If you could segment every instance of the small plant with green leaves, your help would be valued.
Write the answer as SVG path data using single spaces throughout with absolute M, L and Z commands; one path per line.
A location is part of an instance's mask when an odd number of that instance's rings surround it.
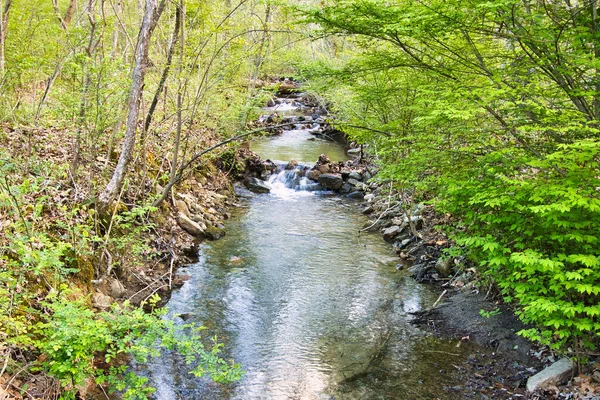
M 122 305 L 115 305 L 108 311 L 94 313 L 86 304 L 86 299 L 74 299 L 74 293 L 64 288 L 63 292 L 50 295 L 43 304 L 49 312 L 36 329 L 43 340 L 36 342 L 36 346 L 44 357 L 39 368 L 60 381 L 64 389 L 63 399 L 75 399 L 77 391 L 91 379 L 100 384 L 108 384 L 109 390 L 122 393 L 124 399 L 146 399 L 154 390 L 148 386 L 146 378 L 138 376 L 129 365 L 113 365 L 108 368 L 100 368 L 98 364 L 103 361 L 110 363 L 115 360 L 134 359 L 139 363 L 147 363 L 150 358 L 160 356 L 162 350 L 175 350 L 185 359 L 186 364 L 193 366 L 192 373 L 198 376 L 209 375 L 214 381 L 225 383 L 235 381 L 241 377 L 241 366 L 220 357 L 222 345 L 215 342 L 207 348 L 200 333 L 203 329 L 192 324 L 179 325 L 164 317 L 166 310 L 157 308 L 148 313 L 141 307 L 132 307 L 127 301 Z M 149 302 L 153 307 L 160 299 L 155 295 Z
M 487 311 L 483 309 L 480 310 L 479 314 L 483 317 L 487 319 L 502 314 L 501 310 L 497 307 L 497 308 Z

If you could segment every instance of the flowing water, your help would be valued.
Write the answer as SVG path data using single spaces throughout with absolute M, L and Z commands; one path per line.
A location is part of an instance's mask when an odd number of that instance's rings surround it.
M 207 336 L 215 335 L 225 344 L 224 353 L 243 365 L 245 373 L 241 381 L 230 385 L 220 385 L 190 376 L 182 359 L 168 353 L 148 369 L 151 379 L 158 388 L 156 399 L 444 399 L 461 398 L 458 394 L 446 393 L 443 388 L 460 385 L 460 378 L 453 375 L 452 363 L 460 363 L 466 356 L 465 350 L 456 348 L 453 343 L 436 340 L 409 323 L 412 312 L 431 305 L 437 297 L 425 286 L 417 284 L 395 268 L 399 260 L 378 234 L 360 234 L 359 230 L 367 221 L 354 201 L 319 191 L 306 180 L 297 178 L 293 171 L 283 171 L 270 179 L 271 193 L 254 197 L 228 221 L 226 238 L 201 246 L 199 262 L 179 272 L 192 277 L 181 289 L 174 292 L 168 306 L 172 314 L 184 314 L 189 322 L 193 321 L 205 326 Z M 305 136 L 295 130 L 284 132 L 280 137 L 260 143 L 260 153 L 264 157 L 283 160 L 291 158 L 313 163 L 320 153 L 343 154 L 343 149 L 333 142 L 320 142 L 317 153 Z

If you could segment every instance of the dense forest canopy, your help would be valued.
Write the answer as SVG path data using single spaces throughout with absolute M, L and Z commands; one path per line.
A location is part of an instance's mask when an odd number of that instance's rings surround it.
M 333 99 L 341 125 L 356 126 L 347 130 L 351 138 L 368 144 L 382 166 L 381 177 L 392 179 L 400 186 L 416 189 L 416 196 L 431 200 L 441 212 L 448 212 L 458 220 L 449 230 L 461 247 L 501 288 L 506 299 L 520 305 L 520 317 L 535 327 L 523 332 L 527 337 L 558 346 L 569 343 L 574 348 L 595 346 L 600 330 L 599 320 L 600 270 L 598 244 L 600 200 L 598 127 L 600 114 L 600 90 L 598 6 L 595 1 L 383 1 L 337 1 L 319 8 L 304 9 L 304 17 L 319 25 L 321 34 L 333 35 L 339 42 L 337 58 L 308 66 L 305 72 Z
M 127 366 L 104 371 L 96 368 L 99 353 L 107 361 L 123 352 L 142 361 L 157 353 L 152 344 L 178 348 L 198 365 L 196 372 L 224 382 L 240 377 L 240 367 L 219 358 L 219 345 L 207 350 L 196 336 L 177 342 L 178 330 L 156 310 L 149 314 L 127 304 L 95 314 L 83 294 L 119 267 L 124 274 L 132 265 L 147 261 L 152 247 L 139 237 L 160 223 L 161 207 L 188 173 L 210 167 L 197 160 L 218 158 L 232 170 L 237 166 L 230 142 L 219 155 L 202 151 L 246 131 L 276 87 L 269 85 L 269 76 L 296 76 L 332 110 L 331 122 L 366 149 L 380 169 L 377 179 L 387 179 L 415 201 L 428 201 L 454 223 L 443 228 L 457 242 L 449 255 L 465 255 L 495 285 L 531 328 L 522 332 L 527 338 L 581 355 L 597 348 L 600 331 L 600 24 L 597 1 L 544 0 L 358 0 L 289 2 L 269 0 L 54 0 L 50 1 L 0 0 L 0 310 L 0 352 L 5 358 L 0 375 L 26 368 L 47 373 L 70 398 L 92 377 L 138 399 L 150 393 L 143 379 L 128 373 Z

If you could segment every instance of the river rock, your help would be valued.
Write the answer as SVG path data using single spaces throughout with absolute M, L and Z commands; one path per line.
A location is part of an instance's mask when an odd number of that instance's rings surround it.
M 360 156 L 361 150 L 360 148 L 352 148 L 347 150 L 347 154 L 351 156 Z
M 226 234 L 226 230 L 220 227 L 214 226 L 215 227 L 211 227 L 206 230 L 205 235 L 211 240 L 217 240 L 225 236 Z
M 97 292 L 93 295 L 92 300 L 92 305 L 97 308 L 100 309 L 109 309 L 112 303 L 112 299 L 111 297 L 99 292 Z
M 445 277 L 449 276 L 452 271 L 452 261 L 454 261 L 450 258 L 441 258 L 436 262 L 435 267 L 436 271 L 442 276 Z
M 323 164 L 327 164 L 331 163 L 331 162 L 330 158 L 326 155 L 325 154 L 321 154 L 318 159 L 317 164 L 321 165 Z
M 350 193 L 345 197 L 349 198 L 354 199 L 362 199 L 364 198 L 364 194 L 362 192 L 358 191 L 355 191 Z M 363 212 L 364 214 L 364 211 Z
M 358 172 L 354 171 L 349 174 L 349 179 L 354 179 L 358 181 L 362 181 L 363 177 L 361 176 L 363 175 Z
M 339 190 L 343 187 L 344 183 L 343 178 L 338 174 L 333 174 L 325 173 L 320 175 L 318 180 L 319 184 L 327 189 L 335 190 Z
M 205 230 L 207 226 L 210 222 L 205 219 L 204 214 L 200 213 L 196 214 L 194 214 L 189 217 L 192 221 L 198 224 L 202 230 Z
M 374 201 L 376 196 L 374 195 L 376 194 L 367 194 L 364 199 L 368 202 L 370 203 Z
M 415 280 L 420 281 L 424 280 L 428 271 L 430 268 L 427 264 L 423 263 L 419 263 L 421 264 L 416 264 L 407 270 L 411 273 Z
M 187 203 L 183 200 L 175 200 L 175 206 L 178 212 L 188 216 L 190 215 L 189 209 Z
M 339 191 L 340 193 L 347 194 L 351 192 L 353 188 L 353 186 L 347 183 L 345 183 Z
M 314 169 L 310 171 L 309 171 L 307 175 L 308 178 L 314 181 L 318 181 L 321 174 L 321 172 L 315 169 Z
M 360 181 L 353 178 L 349 178 L 347 181 L 347 183 L 353 186 L 356 186 L 360 184 L 361 183 Z
M 255 193 L 269 193 L 270 189 L 268 185 L 263 181 L 259 179 L 253 177 L 249 177 L 244 180 L 244 182 L 245 186 L 251 191 Z
M 110 295 L 114 298 L 121 298 L 125 296 L 126 292 L 126 291 L 122 283 L 117 279 L 113 279 L 110 284 Z
M 528 379 L 526 387 L 528 392 L 534 392 L 538 389 L 551 384 L 556 385 L 564 382 L 571 378 L 574 372 L 575 364 L 568 358 L 563 358 Z
M 406 248 L 412 241 L 411 237 L 406 239 L 402 240 L 397 247 L 399 249 L 397 250 L 402 250 Z
M 366 215 L 370 214 L 374 212 L 374 208 L 371 206 L 366 207 L 363 211 L 363 214 Z
M 287 170 L 291 170 L 295 169 L 298 165 L 298 161 L 294 159 L 291 159 L 287 165 L 286 165 L 285 169 Z
M 394 225 L 384 230 L 383 235 L 384 240 L 389 241 L 393 240 L 395 237 L 401 233 L 403 229 L 401 226 Z
M 177 221 L 180 227 L 190 234 L 194 236 L 204 236 L 204 231 L 200 225 L 190 219 L 185 215 L 179 212 L 178 216 Z
M 329 173 L 331 170 L 330 164 L 322 164 L 317 166 L 318 171 L 323 174 Z

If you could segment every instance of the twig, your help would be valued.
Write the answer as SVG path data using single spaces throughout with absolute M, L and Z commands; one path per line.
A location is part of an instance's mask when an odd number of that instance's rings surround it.
M 387 214 L 390 209 L 396 208 L 399 204 L 397 204 L 393 207 L 391 207 L 391 200 L 393 188 L 393 182 L 390 182 L 390 192 L 388 198 L 388 205 L 387 209 L 383 211 L 373 224 L 367 227 L 360 230 L 359 232 L 362 232 L 367 231 L 373 227 Z
M 441 300 L 442 300 L 443 296 L 447 293 L 447 289 L 445 289 L 438 298 L 435 302 L 432 307 L 432 309 L 436 308 L 436 307 Z
M 169 278 L 169 283 L 168 285 L 170 291 L 172 288 L 172 281 L 173 267 L 175 259 L 175 257 L 171 257 L 170 265 Z
M 443 351 L 427 350 L 429 351 L 424 351 L 424 353 L 434 353 L 445 354 L 455 356 L 460 356 L 460 354 L 451 353 Z
M 0 370 L 0 376 L 1 378 L 6 370 L 11 354 L 12 351 L 9 348 L 7 355 L 6 355 L 2 370 Z

